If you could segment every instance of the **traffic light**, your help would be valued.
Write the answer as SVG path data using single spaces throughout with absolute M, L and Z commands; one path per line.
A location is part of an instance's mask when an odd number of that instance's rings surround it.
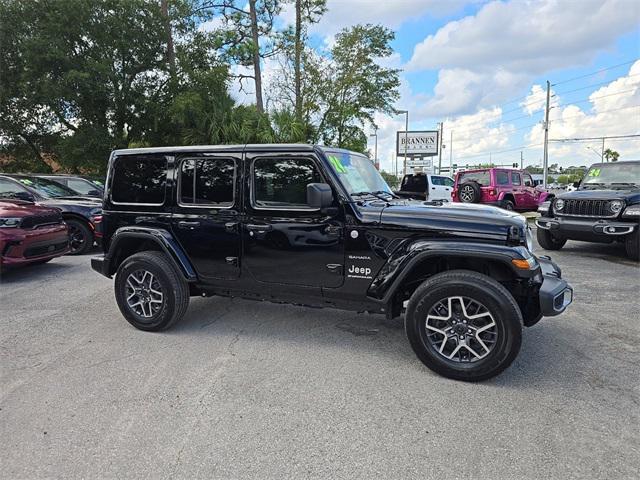
M 512 164 L 513 168 L 518 168 L 519 164 L 518 163 L 514 163 Z

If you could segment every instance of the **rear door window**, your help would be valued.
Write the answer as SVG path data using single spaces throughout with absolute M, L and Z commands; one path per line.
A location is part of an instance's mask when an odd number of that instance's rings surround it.
M 187 206 L 212 205 L 224 207 L 233 205 L 234 197 L 235 160 L 225 158 L 206 158 L 204 159 L 189 159 L 182 162 L 180 170 L 180 182 L 179 186 L 180 192 L 180 204 Z
M 521 185 L 521 177 L 520 173 L 516 172 L 511 172 L 511 176 L 512 184 L 515 185 Z
M 125 155 L 116 159 L 112 170 L 113 178 L 111 182 L 111 200 L 117 204 L 129 204 L 162 205 L 165 199 L 165 194 L 167 170 L 167 162 L 164 155 Z

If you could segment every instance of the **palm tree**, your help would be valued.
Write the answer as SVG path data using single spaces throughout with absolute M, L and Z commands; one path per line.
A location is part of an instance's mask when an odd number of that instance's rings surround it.
M 603 155 L 607 162 L 611 161 L 612 162 L 616 162 L 619 158 L 620 154 L 616 151 L 615 151 L 608 148 L 604 151 Z

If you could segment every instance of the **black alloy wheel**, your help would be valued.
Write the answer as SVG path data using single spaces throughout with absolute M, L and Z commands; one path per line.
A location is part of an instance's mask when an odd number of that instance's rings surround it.
M 65 219 L 68 226 L 69 240 L 70 251 L 69 252 L 70 255 L 77 255 L 86 253 L 92 248 L 94 239 L 92 232 L 87 224 L 79 220 L 73 219 Z

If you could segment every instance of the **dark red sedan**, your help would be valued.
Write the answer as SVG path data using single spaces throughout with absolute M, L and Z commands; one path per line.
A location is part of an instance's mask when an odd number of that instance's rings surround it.
M 58 209 L 38 205 L 23 200 L 3 198 L 0 195 L 0 269 L 4 270 L 9 267 L 38 263 L 44 263 L 54 258 L 69 253 L 69 241 L 68 228 Z

